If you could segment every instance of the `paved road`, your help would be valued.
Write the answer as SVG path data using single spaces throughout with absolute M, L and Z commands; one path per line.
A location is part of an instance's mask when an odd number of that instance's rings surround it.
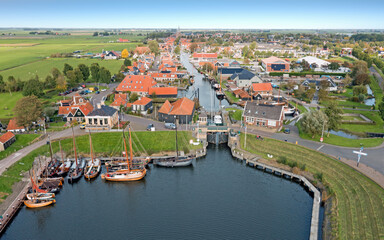
M 103 98 L 106 98 L 107 95 L 111 94 L 118 85 L 120 83 L 112 83 L 107 85 L 108 89 L 106 91 L 102 91 L 98 94 L 93 94 L 90 100 L 90 101 L 95 108 L 99 102 L 100 104 Z

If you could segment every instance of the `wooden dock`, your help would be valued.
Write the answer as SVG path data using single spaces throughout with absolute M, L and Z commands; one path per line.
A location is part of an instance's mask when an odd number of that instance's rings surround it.
M 318 240 L 319 222 L 319 218 L 321 199 L 320 191 L 313 185 L 304 177 L 282 169 L 267 165 L 258 161 L 259 157 L 255 157 L 253 154 L 234 149 L 232 149 L 232 156 L 236 158 L 241 160 L 245 160 L 247 165 L 258 169 L 275 175 L 284 178 L 292 180 L 301 184 L 313 193 L 313 200 L 312 215 L 311 222 L 310 235 L 309 240 Z

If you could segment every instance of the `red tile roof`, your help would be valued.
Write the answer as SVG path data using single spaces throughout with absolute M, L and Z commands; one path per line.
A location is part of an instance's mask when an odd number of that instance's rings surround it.
M 153 87 L 149 89 L 149 95 L 152 95 L 154 93 L 159 96 L 164 95 L 177 95 L 178 91 L 176 87 Z
M 217 58 L 218 56 L 218 54 L 216 53 L 196 53 L 196 51 L 193 55 L 193 58 Z
M 1 136 L 0 137 L 0 142 L 4 144 L 5 143 L 14 137 L 16 136 L 11 132 L 7 132 Z
M 82 111 L 85 116 L 86 116 L 93 111 L 94 108 L 93 107 L 91 103 L 87 102 L 86 104 L 82 105 L 79 106 L 80 110 Z
M 154 78 L 172 78 L 177 79 L 177 75 L 174 73 L 150 73 L 147 75 L 149 75 Z
M 150 52 L 150 49 L 147 47 L 136 47 L 135 52 L 139 54 L 141 54 L 145 53 Z
M 250 98 L 250 95 L 245 91 L 241 89 L 236 89 L 238 90 L 233 91 L 234 94 L 240 96 L 241 99 L 248 98 Z
M 23 129 L 26 127 L 20 126 L 19 127 L 15 118 L 12 118 L 9 123 L 7 127 L 7 129 L 8 131 L 13 130 Z
M 272 87 L 271 83 L 254 83 L 252 84 L 253 90 L 254 91 L 256 92 L 261 91 L 272 91 Z
M 148 92 L 151 87 L 157 84 L 155 80 L 150 76 L 146 75 L 127 75 L 122 81 L 116 89 L 116 91 L 123 92 L 131 91 L 132 92 Z
M 137 100 L 131 104 L 134 105 L 144 105 L 144 106 L 150 103 L 151 101 L 152 103 L 152 99 L 145 97 L 140 98 L 142 99 Z
M 159 114 L 160 113 L 168 114 L 172 108 L 172 107 L 171 103 L 167 100 L 166 100 L 159 110 Z
M 159 113 L 162 113 L 172 115 L 191 115 L 193 112 L 195 103 L 191 100 L 185 97 L 179 99 L 173 103 L 171 105 L 168 100 L 167 100 L 159 110 Z
M 60 106 L 59 108 L 58 115 L 66 115 L 71 111 L 72 107 L 70 106 Z

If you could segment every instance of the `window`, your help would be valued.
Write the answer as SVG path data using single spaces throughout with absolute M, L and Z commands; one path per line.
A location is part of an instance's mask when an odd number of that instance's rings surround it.
M 254 118 L 252 117 L 246 117 L 246 122 L 251 123 L 255 122 L 254 121 Z
M 94 118 L 94 125 L 97 125 L 97 120 L 98 119 Z
M 88 122 L 91 126 L 92 122 L 92 119 L 90 118 L 89 117 Z
M 103 125 L 103 122 L 101 118 L 99 121 L 99 125 Z
M 104 120 L 104 125 L 108 125 L 108 119 L 106 117 Z

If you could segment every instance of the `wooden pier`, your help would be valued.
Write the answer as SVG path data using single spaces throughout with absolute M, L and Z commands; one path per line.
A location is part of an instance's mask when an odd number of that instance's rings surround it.
M 247 165 L 255 168 L 283 178 L 289 179 L 303 185 L 311 192 L 313 193 L 313 200 L 312 215 L 311 222 L 310 235 L 309 240 L 318 240 L 319 222 L 319 218 L 321 199 L 320 191 L 304 177 L 285 170 L 262 163 L 258 161 L 259 157 L 254 157 L 256 156 L 250 153 L 237 150 L 233 148 L 231 151 L 232 152 L 232 156 L 236 158 L 241 160 L 245 160 Z

